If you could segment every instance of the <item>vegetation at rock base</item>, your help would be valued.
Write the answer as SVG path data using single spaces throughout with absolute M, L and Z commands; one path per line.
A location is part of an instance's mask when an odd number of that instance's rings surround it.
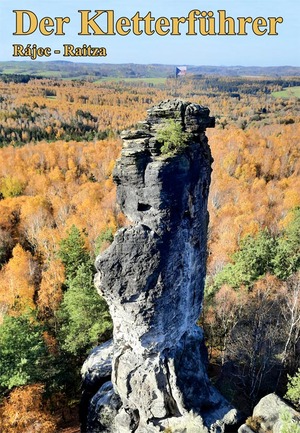
M 1 429 L 10 433 L 27 430 L 29 425 L 35 426 L 37 432 L 59 431 L 61 420 L 70 417 L 71 409 L 80 397 L 80 367 L 88 350 L 111 335 L 111 326 L 106 306 L 93 288 L 93 259 L 112 241 L 114 232 L 126 222 L 115 204 L 115 189 L 111 173 L 120 148 L 119 131 L 132 127 L 145 117 L 146 109 L 163 99 L 178 97 L 209 107 L 212 115 L 216 116 L 216 129 L 206 130 L 214 159 L 209 202 L 210 215 L 207 284 L 204 312 L 200 323 L 204 326 L 215 383 L 234 402 L 240 403 L 244 409 L 253 406 L 264 393 L 276 390 L 283 395 L 286 391 L 286 376 L 298 378 L 300 325 L 298 320 L 300 304 L 299 273 L 300 163 L 299 155 L 300 117 L 299 100 L 294 96 L 287 98 L 273 97 L 272 93 L 300 83 L 298 77 L 227 77 L 203 75 L 176 80 L 169 78 L 158 82 L 126 81 L 89 82 L 29 77 L 0 81 L 0 337 Z M 45 423 L 38 427 L 35 421 L 38 417 Z M 17 409 L 16 401 L 22 402 Z
M 96 293 L 93 282 L 93 278 L 94 268 L 90 257 L 87 251 L 84 247 L 84 240 L 76 226 L 72 226 L 67 238 L 61 241 L 59 253 L 66 270 L 66 283 L 67 289 L 64 294 L 60 307 L 57 312 L 60 329 L 58 337 L 61 342 L 61 347 L 68 352 L 77 356 L 81 354 L 86 354 L 88 349 L 99 344 L 111 338 L 112 328 L 112 324 L 105 301 Z
M 208 345 L 212 353 L 218 351 L 224 372 L 228 368 L 235 371 L 229 387 L 242 395 L 251 407 L 263 393 L 274 391 L 274 381 L 277 376 L 277 386 L 284 371 L 294 371 L 299 362 L 298 346 L 300 335 L 300 258 L 299 242 L 291 241 L 300 236 L 299 208 L 292 212 L 292 218 L 289 224 L 283 231 L 273 235 L 266 231 L 260 232 L 253 238 L 245 237 L 240 248 L 232 257 L 232 262 L 224 267 L 207 285 L 203 324 L 206 331 Z M 299 392 L 296 375 L 291 381 L 287 395 L 299 399 Z M 282 251 L 290 251 L 288 259 L 292 266 L 286 266 L 286 260 L 277 260 Z

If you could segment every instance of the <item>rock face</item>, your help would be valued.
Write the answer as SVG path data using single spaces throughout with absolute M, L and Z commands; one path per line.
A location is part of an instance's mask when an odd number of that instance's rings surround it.
M 147 120 L 139 124 L 138 130 L 122 132 L 123 149 L 114 171 L 114 180 L 117 185 L 117 200 L 120 208 L 133 224 L 118 231 L 111 246 L 96 259 L 96 267 L 98 271 L 95 280 L 97 289 L 108 303 L 114 326 L 114 340 L 111 383 L 102 384 L 97 396 L 93 397 L 90 404 L 87 432 L 138 433 L 156 433 L 170 427 L 171 431 L 202 432 L 223 432 L 225 424 L 236 422 L 236 413 L 211 385 L 206 372 L 207 357 L 201 329 L 195 325 L 200 314 L 203 295 L 206 261 L 206 243 L 208 219 L 207 203 L 210 181 L 212 159 L 205 132 L 206 127 L 214 127 L 214 119 L 209 116 L 209 110 L 196 104 L 176 100 L 163 102 L 149 110 Z M 162 155 L 156 133 L 168 119 L 174 119 L 188 135 L 189 141 L 185 149 L 174 155 Z M 107 372 L 107 363 L 100 350 L 100 358 L 88 359 L 83 372 L 92 371 L 92 379 L 102 374 L 94 372 L 104 367 Z M 89 383 L 89 373 L 84 377 Z
M 258 429 L 260 433 L 266 433 L 270 432 L 277 433 L 281 433 L 283 424 L 282 419 L 283 414 L 289 414 L 293 424 L 300 426 L 300 413 L 295 410 L 279 397 L 273 393 L 262 398 L 259 402 L 255 407 L 253 411 L 253 415 L 250 420 L 252 419 L 252 422 L 250 422 L 250 426 L 244 424 L 239 428 L 238 433 L 255 433 Z M 256 422 L 256 428 L 251 429 L 251 426 Z

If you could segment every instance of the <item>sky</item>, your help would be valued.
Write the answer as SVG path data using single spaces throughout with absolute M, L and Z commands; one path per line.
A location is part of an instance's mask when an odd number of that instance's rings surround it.
M 278 66 L 283 65 L 300 66 L 300 0 L 294 0 L 146 0 L 19 0 L 1 0 L 0 7 L 0 61 L 13 60 L 30 60 L 30 57 L 13 57 L 13 43 L 25 46 L 35 44 L 39 47 L 51 47 L 51 57 L 40 57 L 36 60 L 66 60 L 78 62 L 109 63 L 152 63 L 186 65 L 263 66 Z M 87 36 L 79 35 L 81 24 L 81 15 L 77 10 L 91 10 L 90 16 L 94 16 L 95 10 L 114 10 L 115 19 L 124 16 L 130 19 L 138 10 L 143 17 L 150 11 L 153 17 L 186 17 L 192 9 L 213 12 L 218 25 L 218 10 L 225 10 L 227 16 L 238 17 L 283 17 L 283 23 L 277 26 L 278 36 L 266 35 L 258 36 L 254 35 L 250 24 L 248 35 L 223 36 L 219 35 L 185 35 L 187 24 L 182 25 L 182 35 L 150 36 L 144 35 L 136 36 L 131 33 L 125 36 L 117 35 L 93 35 Z M 39 20 L 45 17 L 70 17 L 70 22 L 64 25 L 65 35 L 42 35 L 38 28 L 33 34 L 18 36 L 13 34 L 16 30 L 16 15 L 12 10 L 28 10 L 33 12 Z M 107 57 L 63 57 L 63 44 L 70 44 L 80 47 L 84 44 L 96 47 L 106 47 Z M 24 18 L 24 30 L 30 25 Z M 60 50 L 62 54 L 54 54 L 54 50 Z M 103 27 L 102 21 L 97 22 Z

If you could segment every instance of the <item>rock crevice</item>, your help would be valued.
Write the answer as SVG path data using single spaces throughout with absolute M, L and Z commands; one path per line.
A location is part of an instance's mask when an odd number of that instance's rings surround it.
M 97 274 L 95 280 L 98 291 L 107 300 L 114 325 L 111 385 L 104 384 L 98 392 L 99 397 L 93 408 L 98 408 L 86 430 L 90 433 L 102 432 L 125 433 L 151 433 L 162 431 L 169 426 L 173 431 L 222 432 L 226 423 L 235 423 L 236 413 L 211 385 L 206 372 L 207 359 L 202 330 L 196 324 L 200 314 L 203 295 L 206 261 L 206 243 L 208 219 L 207 204 L 212 159 L 205 132 L 206 127 L 214 127 L 214 118 L 210 117 L 208 109 L 196 104 L 176 100 L 165 101 L 150 109 L 146 121 L 140 123 L 137 130 L 122 132 L 123 145 L 121 156 L 116 165 L 113 176 L 117 186 L 117 200 L 120 207 L 133 225 L 118 230 L 111 246 L 96 259 Z M 157 132 L 168 119 L 173 119 L 188 133 L 189 141 L 184 150 L 172 155 L 161 155 L 161 142 L 156 139 Z M 184 430 L 178 430 L 178 424 L 197 426 Z M 83 371 L 85 378 L 89 375 L 85 366 Z

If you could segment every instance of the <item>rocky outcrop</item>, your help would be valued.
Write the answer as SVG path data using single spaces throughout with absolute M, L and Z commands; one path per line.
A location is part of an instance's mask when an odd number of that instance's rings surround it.
M 222 432 L 225 425 L 236 422 L 236 413 L 211 385 L 206 372 L 207 357 L 202 331 L 196 324 L 200 314 L 203 295 L 206 261 L 206 243 L 208 219 L 207 203 L 210 181 L 212 159 L 205 132 L 205 128 L 214 126 L 214 119 L 209 116 L 209 110 L 199 105 L 176 100 L 163 102 L 149 110 L 147 119 L 139 124 L 137 130 L 122 132 L 123 146 L 121 156 L 116 165 L 113 176 L 117 186 L 117 200 L 120 207 L 133 225 L 118 230 L 111 246 L 96 259 L 97 276 L 95 280 L 98 291 L 107 300 L 114 325 L 114 339 L 111 382 L 104 384 L 90 402 L 88 424 L 86 430 L 90 433 L 102 432 L 125 433 L 155 433 L 170 427 L 169 431 Z M 182 151 L 171 155 L 162 155 L 161 150 L 162 144 L 157 140 L 156 133 L 169 119 L 173 119 L 187 134 L 188 144 Z M 101 356 L 87 362 L 85 371 L 92 370 L 95 377 L 102 375 L 95 372 L 107 363 Z M 84 379 L 89 382 L 88 373 Z
M 247 423 L 242 425 L 239 429 L 237 433 L 267 433 L 271 432 L 276 433 L 282 433 L 283 419 L 287 417 L 289 418 L 291 425 L 300 425 L 300 414 L 283 400 L 275 394 L 273 393 L 262 398 L 253 410 L 253 415 L 247 419 Z M 286 431 L 292 431 L 291 426 L 290 429 L 286 429 Z

